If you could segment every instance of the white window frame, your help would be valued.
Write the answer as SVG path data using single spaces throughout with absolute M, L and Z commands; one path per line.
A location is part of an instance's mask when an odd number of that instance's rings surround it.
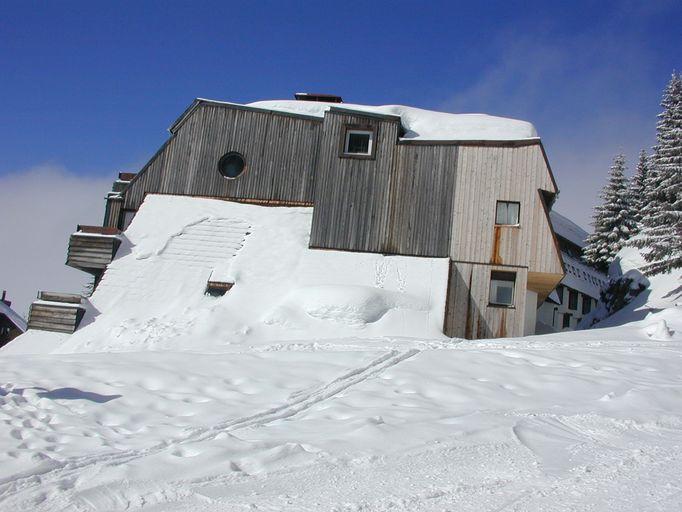
M 374 130 L 348 129 L 346 131 L 344 145 L 344 154 L 349 155 L 354 155 L 371 156 L 372 154 L 374 138 Z M 360 134 L 369 136 L 368 151 L 366 152 L 350 152 L 349 149 L 350 138 L 352 134 Z

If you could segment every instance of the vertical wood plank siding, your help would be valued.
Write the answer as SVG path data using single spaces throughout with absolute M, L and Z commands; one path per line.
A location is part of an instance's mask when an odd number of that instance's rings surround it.
M 444 324 L 444 332 L 447 336 L 471 339 L 522 336 L 525 310 L 525 297 L 527 274 L 527 268 L 515 268 L 516 275 L 514 308 L 489 306 L 490 275 L 493 270 L 509 271 L 510 267 L 484 265 L 451 261 L 446 312 Z
M 125 193 L 125 210 L 137 210 L 146 193 L 158 193 L 241 199 L 259 199 L 286 202 L 311 203 L 313 199 L 315 165 L 321 120 L 201 103 L 131 183 Z M 238 179 L 225 179 L 217 170 L 218 161 L 227 151 L 236 151 L 244 155 L 247 168 Z
M 533 272 L 562 273 L 561 260 L 551 236 L 551 229 L 537 190 L 541 189 L 553 193 L 557 192 L 546 164 L 539 144 L 519 147 L 495 147 L 461 146 L 458 154 L 451 247 L 450 256 L 453 260 L 519 266 L 529 266 Z M 496 200 L 519 201 L 521 206 L 519 226 L 495 226 Z
M 328 112 L 324 119 L 315 181 L 314 208 L 310 243 L 312 247 L 372 252 L 382 252 L 389 215 L 388 201 L 391 171 L 393 164 L 395 146 L 398 139 L 399 122 L 379 118 Z M 376 129 L 375 157 L 371 159 L 349 158 L 340 158 L 339 153 L 343 129 L 346 124 L 369 126 Z
M 448 257 L 457 148 L 452 145 L 418 146 L 397 144 L 400 124 L 396 121 L 330 112 L 325 117 L 317 169 L 311 240 L 312 247 L 395 254 L 438 257 Z M 339 158 L 339 150 L 343 129 L 346 124 L 363 124 L 377 129 L 376 154 L 374 159 Z

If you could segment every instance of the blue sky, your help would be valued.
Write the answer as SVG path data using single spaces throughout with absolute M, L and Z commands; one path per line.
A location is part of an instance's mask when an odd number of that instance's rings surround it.
M 167 137 L 166 128 L 196 96 L 240 102 L 291 97 L 295 91 L 335 92 L 351 103 L 402 104 L 455 112 L 482 112 L 531 120 L 542 136 L 561 192 L 556 208 L 586 227 L 613 155 L 623 150 L 631 161 L 639 150 L 653 145 L 660 95 L 674 68 L 682 69 L 682 1 L 466 2 L 145 2 L 3 2 L 0 12 L 0 188 L 20 187 L 29 197 L 13 192 L 16 219 L 31 217 L 31 210 L 21 211 L 34 197 L 29 186 L 52 192 L 56 207 L 90 217 L 79 222 L 99 222 L 103 208 L 77 207 L 93 201 L 76 195 L 78 191 L 103 190 L 118 170 L 136 171 Z

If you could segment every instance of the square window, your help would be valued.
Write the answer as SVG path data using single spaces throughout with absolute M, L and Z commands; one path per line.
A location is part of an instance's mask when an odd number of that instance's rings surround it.
M 377 132 L 377 128 L 371 125 L 349 125 L 344 126 L 342 131 L 340 145 L 339 156 L 349 158 L 359 158 L 370 159 L 374 158 L 375 148 L 375 143 Z
M 498 225 L 519 225 L 520 202 L 501 201 L 497 201 L 496 206 L 496 212 L 495 223 Z
M 372 132 L 366 131 L 347 130 L 346 137 L 345 152 L 349 154 L 358 154 L 367 155 L 371 154 L 372 136 Z
M 516 274 L 512 272 L 491 271 L 490 292 L 489 302 L 494 305 L 513 306 L 514 302 L 514 294 Z

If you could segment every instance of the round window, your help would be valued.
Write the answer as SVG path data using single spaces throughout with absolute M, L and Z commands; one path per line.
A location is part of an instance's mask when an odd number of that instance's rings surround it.
M 240 153 L 234 152 L 228 152 L 220 158 L 218 165 L 218 169 L 221 175 L 226 178 L 233 179 L 237 177 L 244 172 L 246 166 L 244 158 Z

